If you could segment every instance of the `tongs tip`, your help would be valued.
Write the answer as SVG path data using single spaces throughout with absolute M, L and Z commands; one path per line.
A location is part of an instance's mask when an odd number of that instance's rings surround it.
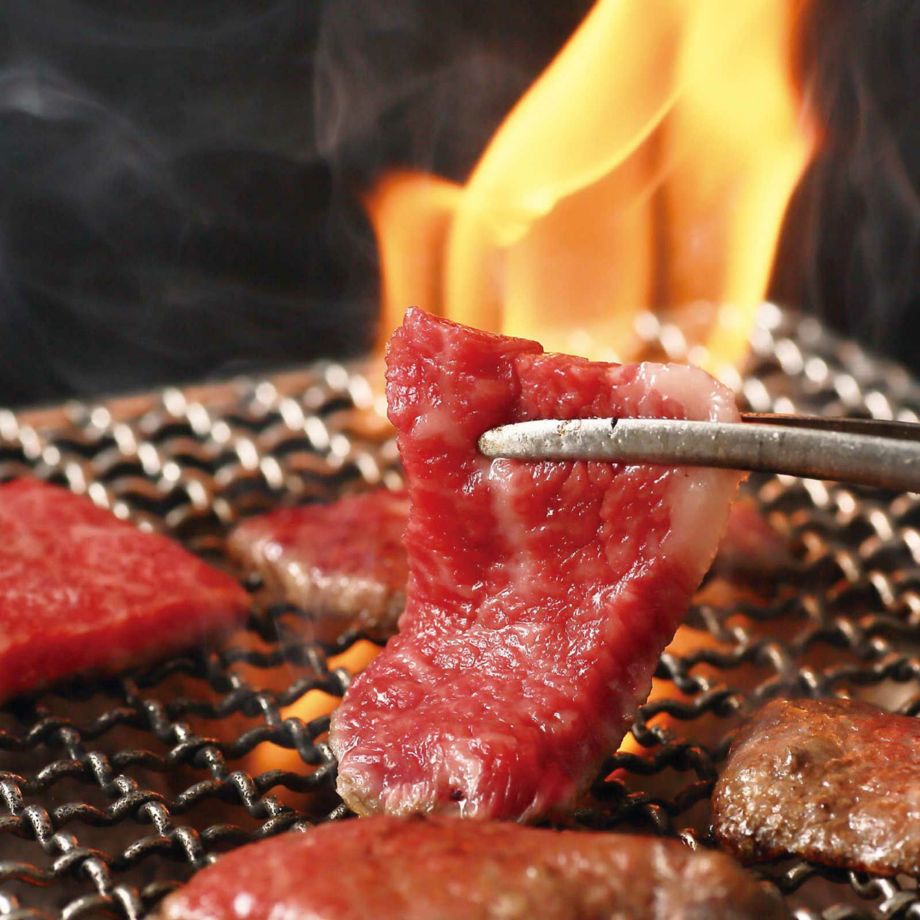
M 667 419 L 597 418 L 570 420 L 536 420 L 500 426 L 483 433 L 478 442 L 482 455 L 527 460 L 603 460 L 611 462 L 701 466 L 788 474 L 820 479 L 837 480 L 895 490 L 920 491 L 920 425 L 875 420 L 820 418 L 796 415 L 762 415 L 751 413 L 742 414 L 740 423 Z

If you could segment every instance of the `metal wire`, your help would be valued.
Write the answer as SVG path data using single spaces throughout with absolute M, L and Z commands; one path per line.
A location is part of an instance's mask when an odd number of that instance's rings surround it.
M 285 709 L 315 689 L 340 698 L 350 676 L 327 661 L 362 637 L 351 635 L 330 646 L 310 640 L 310 613 L 281 605 L 253 615 L 246 629 L 215 649 L 195 650 L 118 678 L 79 682 L 0 707 L 0 916 L 6 920 L 111 916 L 134 920 L 219 853 L 252 840 L 345 815 L 333 789 L 334 761 L 324 739 L 328 716 L 305 722 Z M 748 574 L 716 570 L 687 621 L 712 639 L 696 650 L 663 655 L 657 674 L 671 695 L 643 706 L 633 728 L 634 744 L 609 758 L 573 821 L 585 827 L 641 830 L 680 836 L 691 846 L 710 846 L 708 798 L 735 728 L 757 702 L 779 693 L 858 695 L 915 715 L 920 708 L 920 499 L 790 478 L 761 476 L 748 481 L 749 494 L 795 550 L 794 562 L 762 584 Z M 146 527 L 165 529 L 205 556 L 222 560 L 224 534 L 240 516 L 286 502 L 317 499 L 400 479 L 395 448 L 377 413 L 364 367 L 328 363 L 268 380 L 241 380 L 214 389 L 180 390 L 97 406 L 71 405 L 37 417 L 0 412 L 0 479 L 29 473 L 60 482 Z M 753 411 L 797 411 L 917 420 L 920 388 L 901 368 L 869 357 L 856 346 L 767 305 L 758 319 L 750 365 L 737 383 L 741 399 Z M 799 920 L 881 917 L 920 919 L 920 897 L 910 879 L 882 879 L 788 861 L 761 869 L 781 888 Z M 647 322 L 649 349 L 671 358 L 663 344 L 680 339 Z M 281 768 L 256 770 L 268 748 L 289 753 Z

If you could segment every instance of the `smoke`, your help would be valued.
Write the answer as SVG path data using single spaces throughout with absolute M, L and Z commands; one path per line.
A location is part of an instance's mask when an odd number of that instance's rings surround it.
M 377 254 L 359 197 L 383 171 L 412 166 L 463 181 L 504 115 L 567 39 L 592 3 L 554 0 L 308 0 L 163 0 L 135 5 L 102 0 L 6 0 L 0 6 L 0 404 L 122 389 L 363 350 L 373 341 L 377 301 Z M 816 0 L 802 58 L 802 83 L 827 126 L 823 147 L 790 209 L 774 286 L 775 297 L 807 306 L 917 362 L 906 331 L 917 325 L 917 63 L 910 47 L 920 9 L 912 0 Z
M 589 4 L 584 0 L 563 12 L 549 7 L 535 16 L 530 2 L 456 4 L 450 0 L 219 0 L 172 0 L 130 5 L 101 0 L 5 0 L 0 9 L 0 404 L 140 387 L 259 365 L 299 362 L 316 355 L 363 351 L 372 342 L 377 308 L 376 253 L 359 195 L 388 167 L 413 165 L 456 177 L 466 173 L 505 112 L 568 36 Z
M 382 168 L 395 165 L 433 170 L 450 179 L 463 180 L 504 116 L 565 41 L 591 6 L 590 0 L 578 0 L 562 10 L 547 2 L 527 3 L 520 0 L 498 4 L 477 0 L 459 3 L 448 0 L 337 0 L 325 4 L 318 35 L 313 88 L 319 149 L 324 154 L 359 171 L 368 182 L 378 176 Z
M 896 357 L 920 372 L 920 355 L 915 344 L 920 333 L 920 121 L 916 89 L 920 84 L 920 60 L 916 53 L 916 38 L 920 33 L 920 6 L 912 0 L 878 0 L 869 4 L 847 0 L 819 0 L 813 4 L 803 36 L 799 65 L 803 89 L 821 127 L 819 153 L 803 180 L 788 213 L 773 286 L 773 297 L 803 306 L 864 343 Z
M 0 375 L 0 401 L 7 403 L 148 385 L 246 365 L 298 361 L 325 348 L 341 352 L 363 348 L 360 318 L 373 301 L 373 265 L 348 261 L 329 220 L 330 168 L 317 151 L 309 97 L 318 15 L 301 2 L 224 3 L 120 5 L 12 0 L 1 11 L 6 39 L 0 71 Z M 362 223 L 357 203 L 341 220 Z

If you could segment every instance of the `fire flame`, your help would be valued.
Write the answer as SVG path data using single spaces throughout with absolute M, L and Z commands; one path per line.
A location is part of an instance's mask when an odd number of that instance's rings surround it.
M 729 647 L 721 643 L 708 633 L 682 624 L 664 653 L 684 657 L 702 651 L 728 651 Z M 647 702 L 652 703 L 665 699 L 677 699 L 689 702 L 693 699 L 685 696 L 669 681 L 654 677 Z M 618 751 L 643 756 L 647 751 L 638 742 L 631 732 L 622 739 Z M 659 713 L 650 719 L 649 726 L 660 726 L 664 728 L 676 728 L 675 721 L 666 713 Z M 719 674 L 710 667 L 702 663 L 693 670 L 696 676 L 718 681 Z
M 641 310 L 677 310 L 677 323 L 693 318 L 691 358 L 713 370 L 744 356 L 754 308 L 764 297 L 785 206 L 810 154 L 810 139 L 788 71 L 788 51 L 802 4 L 767 0 L 600 0 L 562 51 L 509 114 L 464 187 L 428 175 L 403 172 L 385 176 L 367 198 L 380 249 L 384 292 L 381 336 L 384 341 L 411 304 L 481 328 L 540 339 L 550 350 L 574 352 L 598 359 L 636 357 L 641 345 L 634 326 Z M 703 316 L 685 307 L 702 301 L 719 306 Z
M 270 770 L 282 770 L 304 773 L 305 766 L 297 751 L 267 743 L 257 746 L 248 756 L 246 767 L 251 773 L 258 775 Z M 309 691 L 289 706 L 282 710 L 283 719 L 297 718 L 306 723 L 331 713 L 340 702 L 340 698 L 317 689 Z M 354 675 L 364 670 L 380 651 L 381 647 L 366 640 L 361 640 L 339 655 L 329 658 L 327 665 L 330 671 L 342 667 Z M 281 790 L 276 790 L 273 794 L 285 797 Z

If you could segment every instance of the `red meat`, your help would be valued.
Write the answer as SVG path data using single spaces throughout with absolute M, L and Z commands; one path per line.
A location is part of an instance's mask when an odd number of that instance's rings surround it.
M 88 670 L 111 670 L 195 643 L 205 633 L 237 623 L 248 611 L 248 595 L 232 578 L 212 568 L 163 536 L 145 533 L 65 489 L 25 478 L 0 487 L 0 699 Z
M 329 504 L 315 504 L 281 510 L 246 520 L 235 529 L 229 541 L 230 551 L 246 565 L 260 571 L 271 589 L 304 608 L 325 616 L 333 634 L 355 626 L 378 636 L 390 636 L 404 607 L 408 566 L 402 538 L 408 514 L 408 500 L 405 493 L 379 489 L 372 492 L 346 497 Z
M 409 485 L 411 513 L 406 537 L 410 571 L 407 606 L 397 636 L 354 684 L 333 719 L 329 740 L 339 759 L 339 793 L 357 813 L 458 812 L 468 816 L 530 818 L 566 807 L 592 777 L 597 764 L 622 738 L 638 703 L 648 694 L 652 671 L 716 550 L 739 475 L 733 472 L 589 462 L 489 461 L 478 452 L 477 439 L 488 427 L 527 419 L 620 416 L 696 418 L 729 421 L 738 418 L 731 394 L 701 371 L 685 366 L 593 364 L 578 358 L 543 354 L 536 343 L 490 335 L 412 311 L 390 341 L 387 396 Z
M 331 640 L 349 628 L 358 628 L 381 642 L 393 635 L 405 606 L 408 565 L 403 537 L 407 525 L 409 502 L 406 492 L 379 489 L 324 504 L 298 506 L 247 519 L 235 528 L 227 544 L 232 555 L 248 568 L 261 573 L 271 593 L 320 615 L 320 635 Z M 725 532 L 712 569 L 726 577 L 739 576 L 747 580 L 769 578 L 793 563 L 785 542 L 762 517 L 751 499 L 743 496 L 733 503 Z
M 789 544 L 761 513 L 751 496 L 743 496 L 733 503 L 722 542 L 713 565 L 713 571 L 724 577 L 742 582 L 774 580 L 782 573 L 792 571 L 795 561 Z
M 694 852 L 673 840 L 612 834 L 564 832 L 526 828 L 511 823 L 474 823 L 451 819 L 402 819 L 378 817 L 360 821 L 338 822 L 260 842 L 225 855 L 164 902 L 157 920 L 366 920 L 572 920 L 609 920 L 614 917 L 649 920 L 774 920 L 788 916 L 776 892 L 763 887 L 726 855 L 709 851 Z

